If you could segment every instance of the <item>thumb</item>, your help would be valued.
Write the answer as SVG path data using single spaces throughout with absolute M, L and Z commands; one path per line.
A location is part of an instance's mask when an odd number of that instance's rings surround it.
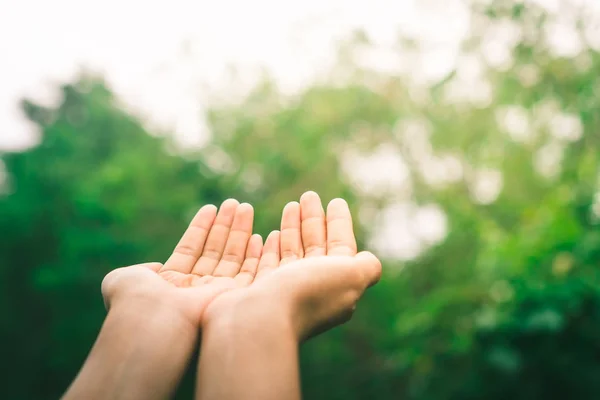
M 367 251 L 359 252 L 355 257 L 355 259 L 358 263 L 359 268 L 361 268 L 364 273 L 366 280 L 366 286 L 370 287 L 378 283 L 381 277 L 382 269 L 382 265 L 380 260 L 372 253 Z

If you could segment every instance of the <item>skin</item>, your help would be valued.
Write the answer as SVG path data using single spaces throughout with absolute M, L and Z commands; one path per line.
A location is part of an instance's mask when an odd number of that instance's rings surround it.
M 79 374 L 65 395 L 64 399 L 162 399 L 171 397 L 184 372 L 198 340 L 202 319 L 208 304 L 220 294 L 246 286 L 251 283 L 264 262 L 273 257 L 269 252 L 278 252 L 276 246 L 278 233 L 273 233 L 266 243 L 263 256 L 262 237 L 252 234 L 254 212 L 251 206 L 229 199 L 222 204 L 218 213 L 216 207 L 209 205 L 200 209 L 192 221 L 167 262 L 142 264 L 116 269 L 107 275 L 102 284 L 102 291 L 108 314 L 97 340 Z
M 202 331 L 203 338 L 197 396 L 203 398 L 293 398 L 299 396 L 297 364 L 297 345 L 301 340 L 346 320 L 364 289 L 378 280 L 381 268 L 378 260 L 368 252 L 357 255 L 350 214 L 346 202 L 338 199 L 330 202 L 326 219 L 318 195 L 309 191 L 299 203 L 290 203 L 284 208 L 281 230 L 272 232 L 263 245 L 260 236 L 252 235 L 253 211 L 252 206 L 231 199 L 224 202 L 218 212 L 215 206 L 204 206 L 196 215 L 167 262 L 143 264 L 118 269 L 107 275 L 102 284 L 102 292 L 109 312 L 98 338 L 79 374 L 63 398 L 160 399 L 171 397 L 185 370 Z M 273 386 L 268 372 L 277 369 L 279 385 Z M 256 366 L 256 359 L 266 360 Z
M 209 305 L 203 321 L 202 352 L 199 363 L 197 399 L 299 399 L 301 395 L 298 365 L 298 346 L 304 340 L 348 320 L 351 316 L 357 302 L 367 288 L 378 281 L 381 273 L 381 265 L 378 259 L 370 253 L 357 253 L 350 212 L 346 203 L 338 198 L 328 205 L 327 214 L 323 211 L 319 197 L 310 192 L 302 196 L 300 203 L 289 203 L 283 211 L 280 239 L 280 259 L 276 267 L 258 274 L 254 284 L 243 290 L 223 294 Z

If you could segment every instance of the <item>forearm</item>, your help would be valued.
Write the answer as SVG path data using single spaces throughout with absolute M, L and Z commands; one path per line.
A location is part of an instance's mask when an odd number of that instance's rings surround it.
M 291 327 L 285 319 L 270 314 L 268 310 L 250 310 L 243 308 L 230 310 L 224 317 L 220 317 L 207 325 L 203 330 L 197 383 L 196 398 L 204 400 L 283 399 L 300 399 L 300 380 L 298 366 L 298 341 Z
M 79 374 L 65 395 L 64 400 L 77 399 L 165 399 L 172 395 L 188 363 L 196 342 L 196 333 L 192 327 L 172 313 L 166 311 L 128 307 L 127 309 L 115 308 L 109 312 L 98 338 Z

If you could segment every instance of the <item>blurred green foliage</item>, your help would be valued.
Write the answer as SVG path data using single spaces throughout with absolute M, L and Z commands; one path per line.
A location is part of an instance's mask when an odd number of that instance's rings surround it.
M 165 260 L 197 207 L 232 197 L 252 203 L 257 210 L 256 231 L 264 235 L 277 227 L 283 205 L 309 189 L 319 192 L 325 201 L 340 196 L 347 199 L 361 222 L 356 225 L 363 248 L 380 232 L 378 212 L 398 202 L 438 207 L 444 211 L 447 230 L 444 240 L 425 244 L 417 257 L 401 259 L 386 253 L 384 280 L 367 294 L 352 322 L 305 345 L 302 352 L 303 391 L 309 399 L 591 399 L 600 397 L 600 198 L 598 194 L 600 153 L 600 53 L 587 45 L 569 57 L 557 54 L 543 39 L 545 28 L 557 16 L 515 1 L 499 1 L 485 6 L 473 3 L 473 35 L 463 45 L 462 58 L 480 63 L 481 73 L 455 71 L 431 86 L 413 84 L 409 76 L 385 74 L 357 65 L 370 44 L 366 36 L 342 49 L 340 61 L 328 83 L 316 84 L 295 97 L 283 96 L 270 81 L 258 86 L 241 104 L 217 107 L 208 114 L 213 137 L 204 149 L 180 152 L 168 136 L 153 133 L 121 108 L 101 80 L 84 76 L 77 82 L 63 86 L 62 103 L 51 109 L 24 100 L 22 109 L 41 132 L 41 144 L 24 152 L 1 155 L 8 175 L 0 196 L 0 295 L 3 399 L 58 398 L 71 381 L 92 345 L 105 313 L 98 288 L 102 277 L 113 268 L 134 263 Z M 376 191 L 355 176 L 363 166 L 348 161 L 347 154 L 371 155 L 383 148 L 399 157 L 408 170 L 401 186 L 388 184 Z M 506 62 L 496 65 L 483 57 L 485 41 L 503 23 L 519 33 Z M 189 399 L 194 379 L 190 374 L 178 395 Z M 390 171 L 375 168 L 366 172 L 376 181 Z M 418 43 L 404 43 L 418 50 Z

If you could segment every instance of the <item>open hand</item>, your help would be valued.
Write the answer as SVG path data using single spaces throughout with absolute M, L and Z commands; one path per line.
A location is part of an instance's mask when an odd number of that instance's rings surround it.
M 346 202 L 340 198 L 330 202 L 325 213 L 318 195 L 313 192 L 307 192 L 300 198 L 300 203 L 294 202 L 287 204 L 283 211 L 280 234 L 272 240 L 279 238 L 279 253 L 270 252 L 268 260 L 257 273 L 254 283 L 244 290 L 224 294 L 212 302 L 206 313 L 204 324 L 232 313 L 247 318 L 271 318 L 288 319 L 300 341 L 314 335 L 349 319 L 358 300 L 367 288 L 378 281 L 381 273 L 381 265 L 378 259 L 369 252 L 358 253 L 350 211 Z
M 195 216 L 172 254 L 164 265 L 160 263 L 148 263 L 116 269 L 107 275 L 102 284 L 102 291 L 107 308 L 113 307 L 115 303 L 126 302 L 152 307 L 167 307 L 198 327 L 206 306 L 219 294 L 233 289 L 245 287 L 251 283 L 259 270 L 272 268 L 268 261 L 277 259 L 279 240 L 277 231 L 267 239 L 264 248 L 260 235 L 252 235 L 254 212 L 250 204 L 239 204 L 236 200 L 228 199 L 222 204 L 218 212 L 215 206 L 209 205 L 202 207 Z

